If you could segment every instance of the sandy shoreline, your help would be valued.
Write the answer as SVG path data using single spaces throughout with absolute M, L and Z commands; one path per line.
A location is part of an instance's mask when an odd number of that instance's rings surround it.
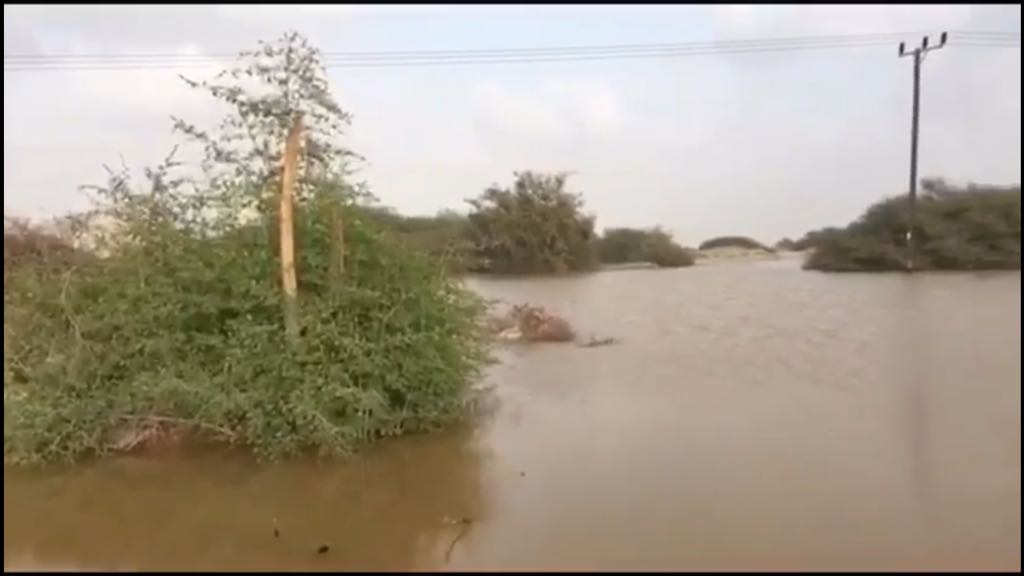
M 695 265 L 707 265 L 728 262 L 749 262 L 783 260 L 799 260 L 805 258 L 807 252 L 797 251 L 777 251 L 773 252 L 740 248 L 726 247 L 700 251 L 694 250 Z M 629 263 L 601 266 L 600 271 L 613 271 L 647 269 L 658 269 L 655 264 L 644 262 Z

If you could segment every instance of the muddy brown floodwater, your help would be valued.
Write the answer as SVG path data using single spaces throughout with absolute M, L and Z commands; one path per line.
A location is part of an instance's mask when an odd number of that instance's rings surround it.
M 4 565 L 9 568 L 161 569 L 1021 569 L 1021 274 L 826 275 L 801 271 L 793 261 L 702 266 L 680 270 L 632 270 L 550 280 L 473 280 L 473 287 L 490 296 L 545 305 L 571 319 L 582 332 L 618 337 L 617 345 L 591 349 L 555 344 L 505 347 L 490 374 L 496 409 L 480 422 L 443 433 L 388 442 L 344 463 L 293 462 L 263 467 L 240 455 L 215 452 L 128 458 L 42 471 L 4 470 Z

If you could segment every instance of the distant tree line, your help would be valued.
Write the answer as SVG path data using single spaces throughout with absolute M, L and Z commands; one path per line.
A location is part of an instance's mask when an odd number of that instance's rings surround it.
M 694 260 L 690 251 L 677 244 L 667 232 L 659 228 L 643 229 L 616 228 L 607 230 L 603 236 L 595 232 L 595 217 L 585 213 L 581 195 L 567 190 L 567 174 L 547 174 L 527 171 L 515 174 L 511 187 L 491 186 L 476 198 L 468 200 L 471 210 L 465 215 L 446 211 L 435 216 L 404 216 L 388 208 L 376 207 L 362 208 L 369 217 L 390 230 L 407 245 L 437 258 L 443 258 L 452 271 L 506 274 L 538 274 L 589 271 L 603 264 L 648 263 L 661 267 L 678 267 L 692 265 Z

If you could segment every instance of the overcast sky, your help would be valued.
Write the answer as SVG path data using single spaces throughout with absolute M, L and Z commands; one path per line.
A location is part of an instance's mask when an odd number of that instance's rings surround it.
M 433 213 L 442 208 L 465 209 L 464 201 L 494 182 L 510 183 L 513 170 L 573 170 L 572 188 L 583 193 L 588 210 L 598 215 L 598 227 L 662 225 L 689 245 L 713 235 L 739 233 L 771 241 L 825 225 L 845 224 L 876 199 L 904 191 L 907 185 L 912 63 L 898 57 L 893 46 L 767 54 L 711 55 L 666 59 L 329 70 L 335 97 L 355 117 L 346 143 L 368 159 L 361 172 L 381 201 L 409 213 Z M 509 48 L 698 41 L 851 33 L 908 32 L 907 43 L 919 42 L 918 31 L 993 30 L 1020 32 L 1021 6 L 479 6 L 473 7 L 235 6 L 4 6 L 4 53 L 232 53 L 295 28 L 324 51 Z M 88 205 L 76 186 L 103 180 L 102 163 L 118 163 L 120 153 L 132 167 L 158 162 L 174 144 L 169 115 L 213 122 L 216 111 L 205 96 L 187 90 L 173 70 L 4 71 L 4 212 L 42 218 Z M 1021 48 L 949 47 L 928 56 L 922 80 L 920 175 L 999 183 L 1021 182 Z

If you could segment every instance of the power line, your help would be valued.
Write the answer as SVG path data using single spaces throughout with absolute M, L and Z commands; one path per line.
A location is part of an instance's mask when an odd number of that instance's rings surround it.
M 415 57 L 543 55 L 551 53 L 606 51 L 626 51 L 650 49 L 702 48 L 756 45 L 892 39 L 917 34 L 916 31 L 895 33 L 873 33 L 785 37 L 694 42 L 683 42 L 636 44 L 587 45 L 533 48 L 379 51 L 321 52 L 323 58 L 380 59 Z M 4 54 L 5 62 L 12 63 L 75 61 L 111 61 L 134 60 L 151 61 L 232 60 L 237 58 L 238 54 L 225 54 L 187 55 L 171 53 L 97 54 Z M 976 40 L 1020 40 L 1020 34 L 1009 32 L 963 31 L 955 33 L 957 37 Z
M 955 37 L 964 37 L 968 36 L 983 37 L 1015 37 L 1019 38 L 1021 35 L 1021 31 L 995 31 L 973 30 L 953 30 L 949 32 L 952 38 Z
M 859 47 L 888 45 L 884 40 L 871 42 L 781 46 L 777 45 L 728 48 L 682 49 L 580 53 L 544 54 L 529 56 L 504 55 L 483 57 L 413 58 L 386 60 L 355 60 L 335 58 L 323 58 L 322 62 L 326 68 L 367 68 L 405 66 L 525 63 L 672 57 L 740 53 L 748 53 Z M 213 61 L 192 60 L 180 62 L 145 62 L 141 61 L 85 63 L 44 63 L 29 65 L 19 64 L 5 65 L 5 71 L 88 70 L 143 70 L 206 67 L 217 63 Z
M 984 41 L 962 40 L 950 40 L 949 44 L 952 46 L 963 46 L 986 47 L 991 47 L 995 48 L 1002 47 L 1020 47 L 1020 40 L 1012 41 Z
M 778 45 L 725 48 L 647 51 L 649 52 L 629 52 L 520 57 L 509 57 L 482 59 L 421 60 L 374 62 L 359 62 L 341 63 L 329 61 L 326 66 L 330 68 L 352 68 L 457 64 L 500 63 L 526 63 L 631 59 L 642 58 L 672 58 L 694 56 L 762 53 L 823 50 L 830 49 L 867 47 L 889 45 L 884 41 L 868 41 L 870 42 L 805 45 Z
M 325 52 L 320 55 L 327 68 L 365 68 L 546 62 L 678 57 L 706 55 L 776 52 L 881 46 L 903 34 L 887 33 L 816 36 L 699 42 L 508 49 L 352 52 Z M 238 56 L 216 55 L 193 56 L 168 54 L 72 55 L 24 54 L 5 56 L 5 71 L 106 70 L 151 70 L 207 66 L 234 59 Z M 1013 35 L 975 32 L 958 45 L 992 47 L 1019 46 L 1019 36 L 1014 40 Z
M 547 53 L 632 50 L 738 46 L 757 44 L 814 42 L 827 41 L 883 39 L 905 36 L 904 33 L 871 33 L 865 34 L 830 35 L 728 40 L 693 42 L 676 42 L 635 44 L 575 45 L 551 47 L 525 48 L 423 50 L 322 52 L 324 58 L 332 57 L 368 59 L 399 57 L 460 56 L 489 55 L 495 56 L 512 55 L 535 55 Z M 145 60 L 209 59 L 237 59 L 237 54 L 186 55 L 170 53 L 137 53 L 133 54 L 19 54 L 5 55 L 5 60 L 102 60 L 141 59 Z

